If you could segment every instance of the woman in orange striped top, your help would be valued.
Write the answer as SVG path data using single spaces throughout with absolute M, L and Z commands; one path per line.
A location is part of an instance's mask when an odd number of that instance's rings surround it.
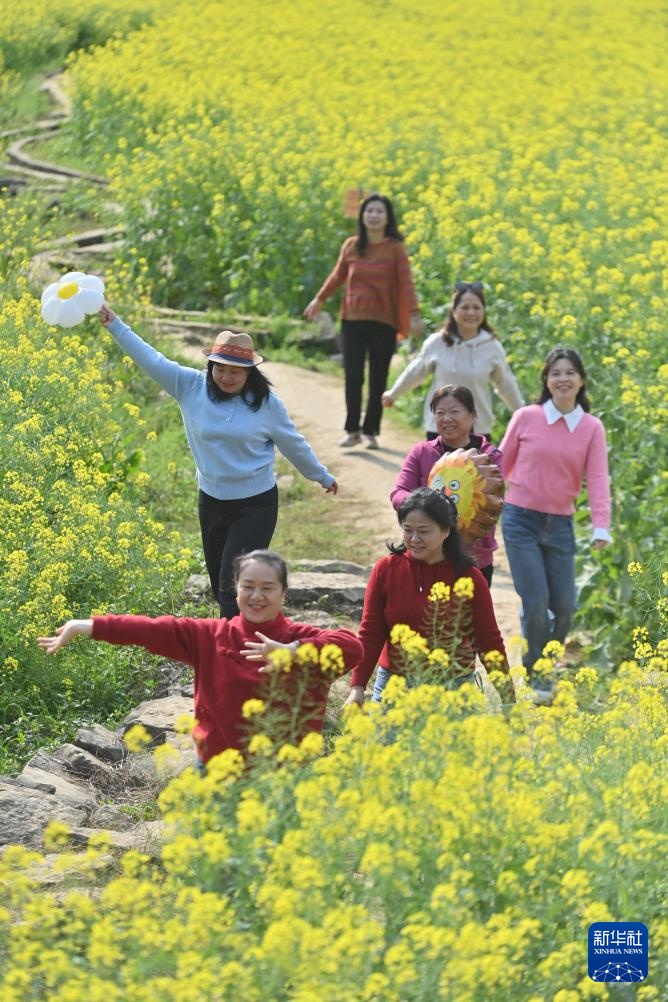
M 367 448 L 376 449 L 382 414 L 381 397 L 386 388 L 388 371 L 399 331 L 421 333 L 422 326 L 408 258 L 390 200 L 374 192 L 361 203 L 358 219 L 358 233 L 344 242 L 335 267 L 303 314 L 309 319 L 315 319 L 327 299 L 340 287 L 345 284 L 341 313 L 341 335 L 344 361 L 347 416 L 345 426 L 346 435 L 340 443 L 343 448 L 360 444 L 363 436 Z M 362 392 L 367 354 L 369 359 L 369 385 L 366 411 L 360 429 Z

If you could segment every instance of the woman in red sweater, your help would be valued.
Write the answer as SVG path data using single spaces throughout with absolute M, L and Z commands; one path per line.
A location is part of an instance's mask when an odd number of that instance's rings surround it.
M 281 557 L 268 550 L 257 550 L 237 558 L 235 570 L 239 615 L 229 619 L 206 619 L 109 615 L 69 621 L 56 630 L 56 636 L 38 638 L 39 645 L 51 655 L 80 635 L 114 644 L 142 646 L 152 653 L 182 661 L 194 667 L 195 687 L 194 710 L 197 722 L 193 735 L 202 764 L 227 748 L 243 749 L 247 743 L 249 727 L 241 709 L 248 699 L 267 700 L 275 691 L 269 675 L 274 669 L 266 662 L 271 652 L 285 650 L 300 667 L 280 676 L 279 698 L 272 701 L 272 711 L 290 710 L 284 716 L 292 718 L 295 699 L 300 699 L 295 729 L 274 736 L 276 740 L 298 740 L 311 730 L 321 731 L 329 688 L 334 677 L 350 670 L 360 659 L 363 647 L 349 630 L 323 630 L 309 624 L 294 622 L 283 616 L 282 607 L 287 589 L 287 568 Z M 330 644 L 341 650 L 328 652 L 328 672 L 315 661 L 301 665 L 297 651 L 306 642 L 319 650 Z
M 466 553 L 456 526 L 456 506 L 441 492 L 419 487 L 398 506 L 398 518 L 404 540 L 399 546 L 389 545 L 390 555 L 380 559 L 373 568 L 366 590 L 359 636 L 364 648 L 363 658 L 353 672 L 348 702 L 363 704 L 365 687 L 378 663 L 373 699 L 378 702 L 391 673 L 403 673 L 401 649 L 390 642 L 391 629 L 398 624 L 407 625 L 436 647 L 442 647 L 450 657 L 446 677 L 456 685 L 474 680 L 476 654 L 484 657 L 492 652 L 499 652 L 502 668 L 508 672 L 504 643 L 497 624 L 489 589 L 483 576 Z M 450 597 L 435 603 L 430 600 L 431 588 L 438 583 L 448 586 Z M 456 582 L 463 582 L 462 595 L 457 594 Z M 472 589 L 471 598 L 464 594 Z
M 341 335 L 345 376 L 345 390 L 347 414 L 345 425 L 346 435 L 340 443 L 343 448 L 358 445 L 364 439 L 367 448 L 376 449 L 382 414 L 381 398 L 386 388 L 390 361 L 395 351 L 398 331 L 420 333 L 422 328 L 408 257 L 403 245 L 403 236 L 398 230 L 391 201 L 374 192 L 361 203 L 358 219 L 358 233 L 344 242 L 335 267 L 315 297 L 303 312 L 309 320 L 315 319 L 327 299 L 341 286 L 346 285 L 341 311 Z M 362 391 L 367 354 L 369 359 L 369 384 L 367 408 L 360 431 Z

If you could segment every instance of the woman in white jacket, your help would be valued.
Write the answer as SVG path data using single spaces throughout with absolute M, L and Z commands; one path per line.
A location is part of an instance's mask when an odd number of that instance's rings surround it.
M 432 383 L 425 399 L 424 420 L 428 440 L 435 438 L 437 433 L 429 403 L 435 391 L 443 385 L 454 383 L 466 386 L 473 394 L 477 416 L 475 432 L 489 438 L 494 424 L 490 393 L 490 382 L 510 410 L 514 412 L 525 403 L 506 358 L 505 351 L 487 320 L 482 282 L 458 282 L 455 287 L 449 313 L 444 328 L 428 337 L 417 355 L 382 398 L 383 406 L 391 407 L 399 396 L 422 383 L 428 375 L 432 375 Z

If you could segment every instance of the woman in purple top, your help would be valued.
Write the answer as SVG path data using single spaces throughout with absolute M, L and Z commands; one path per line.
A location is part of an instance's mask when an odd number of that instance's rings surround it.
M 502 453 L 490 443 L 484 435 L 477 435 L 473 431 L 476 414 L 473 395 L 466 386 L 449 384 L 436 390 L 430 401 L 430 409 L 433 413 L 438 436 L 431 440 L 418 442 L 406 456 L 390 496 L 394 509 L 398 510 L 399 506 L 414 489 L 427 486 L 428 476 L 433 466 L 443 455 L 458 449 L 474 449 L 486 455 L 502 470 Z M 470 550 L 487 582 L 491 584 L 493 569 L 493 554 L 497 546 L 493 528 L 481 539 L 474 541 Z

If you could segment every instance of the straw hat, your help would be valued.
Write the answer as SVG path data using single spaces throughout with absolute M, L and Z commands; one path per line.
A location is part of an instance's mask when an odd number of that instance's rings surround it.
M 250 335 L 243 332 L 236 333 L 226 330 L 219 333 L 216 337 L 213 347 L 209 349 L 202 349 L 208 361 L 232 364 L 242 366 L 254 366 L 262 362 L 263 358 L 254 351 L 254 344 Z

